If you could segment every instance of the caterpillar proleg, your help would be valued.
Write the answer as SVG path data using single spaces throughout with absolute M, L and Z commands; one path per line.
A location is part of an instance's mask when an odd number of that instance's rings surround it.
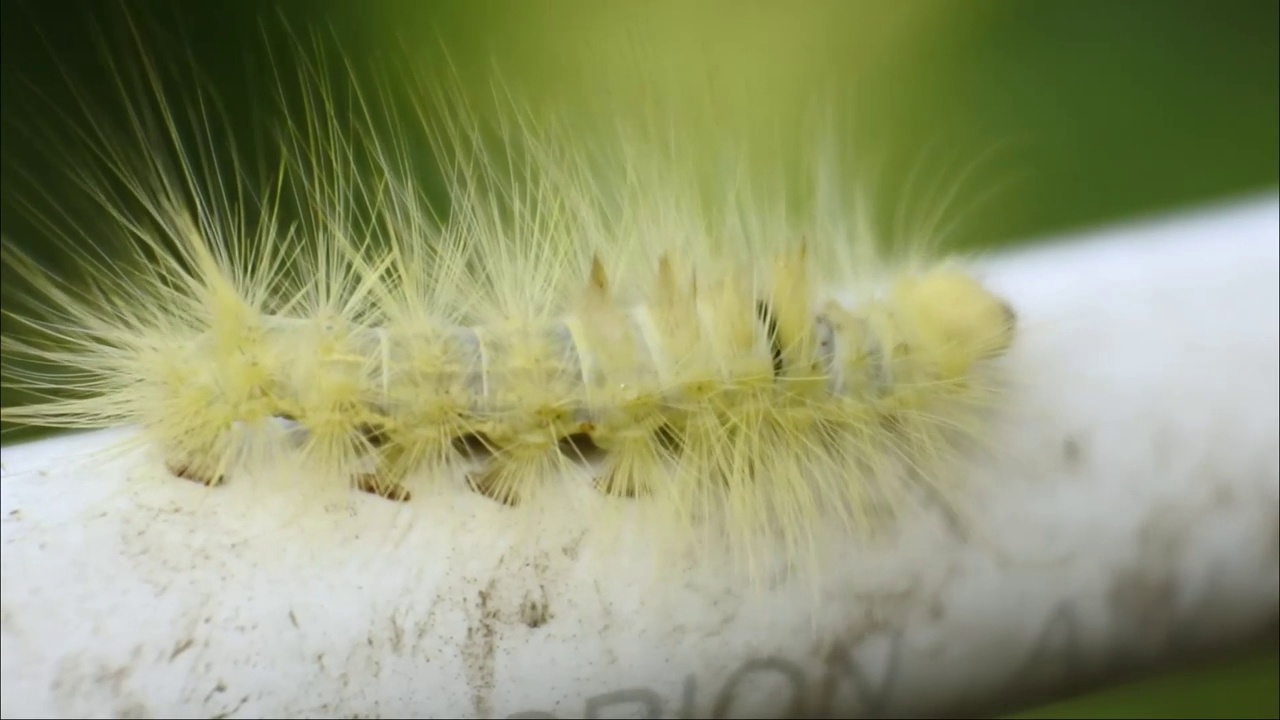
M 996 361 L 1014 342 L 1015 312 L 957 262 L 925 255 L 917 245 L 894 257 L 883 255 L 831 175 L 820 171 L 802 209 L 742 185 L 731 171 L 708 190 L 670 148 L 643 146 L 630 135 L 590 149 L 565 129 L 548 130 L 522 111 L 504 114 L 493 145 L 473 120 L 400 113 L 357 86 L 345 106 L 323 81 L 304 75 L 306 102 L 287 116 L 277 135 L 281 163 L 260 186 L 244 179 L 247 160 L 215 161 L 210 101 L 198 97 L 185 114 L 159 93 L 134 109 L 124 133 L 94 123 L 80 130 L 87 160 L 67 167 L 68 179 L 106 212 L 92 230 L 47 217 L 51 234 L 116 238 L 104 261 L 82 257 L 83 278 L 67 280 L 6 241 L 3 263 L 23 280 L 36 309 L 6 310 L 20 328 L 4 337 L 6 383 L 46 398 L 2 409 L 5 422 L 71 428 L 134 426 L 136 441 L 156 450 L 173 476 L 216 487 L 252 475 L 259 458 L 296 457 L 311 485 L 347 485 L 394 501 L 413 502 L 416 490 L 465 477 L 465 488 L 518 512 L 555 478 L 580 478 L 606 503 L 645 503 L 671 512 L 682 530 L 710 520 L 743 538 L 779 535 L 794 545 L 811 523 L 827 517 L 861 532 L 893 518 L 918 489 L 947 494 L 947 469 L 964 439 L 981 435 L 981 414 L 998 394 Z M 413 136 L 432 145 L 447 185 L 448 211 L 437 213 L 418 186 Z M 282 419 L 302 431 L 299 445 L 270 431 Z M 155 66 L 145 64 L 143 82 L 157 87 Z

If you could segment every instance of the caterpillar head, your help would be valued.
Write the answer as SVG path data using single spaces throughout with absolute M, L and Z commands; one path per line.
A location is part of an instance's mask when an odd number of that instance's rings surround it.
M 917 276 L 899 278 L 892 290 L 893 311 L 905 335 L 909 338 L 914 351 L 932 359 L 944 376 L 957 377 L 967 373 L 974 362 L 1002 355 L 1012 344 L 1016 322 L 1015 312 L 1005 301 L 991 293 L 972 277 L 954 270 L 940 270 Z

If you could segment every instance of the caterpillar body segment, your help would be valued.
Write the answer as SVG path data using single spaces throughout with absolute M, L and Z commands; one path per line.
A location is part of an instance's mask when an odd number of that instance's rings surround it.
M 805 280 L 803 251 L 777 260 L 770 292 L 757 297 L 746 282 L 676 285 L 669 258 L 656 264 L 654 289 L 667 295 L 627 307 L 610 298 L 603 264 L 594 259 L 588 287 L 573 313 L 542 322 L 468 327 L 429 322 L 363 327 L 332 318 L 261 317 L 214 323 L 202 334 L 149 350 L 156 358 L 138 361 L 166 370 L 139 384 L 162 411 L 142 420 L 167 448 L 173 472 L 214 485 L 226 478 L 237 426 L 257 427 L 274 417 L 292 420 L 307 432 L 307 449 L 329 468 L 340 468 L 361 488 L 390 498 L 409 499 L 404 479 L 426 468 L 471 462 L 470 487 L 500 502 L 514 506 L 560 463 L 591 462 L 599 491 L 611 496 L 724 491 L 740 497 L 772 483 L 874 458 L 873 446 L 889 452 L 896 429 L 926 437 L 941 430 L 921 426 L 932 413 L 944 413 L 948 394 L 963 395 L 974 365 L 1002 353 L 1012 341 L 1013 323 L 1004 304 L 963 273 L 942 271 L 898 278 L 883 297 L 855 307 L 820 302 Z M 830 497 L 802 499 L 791 489 L 791 503 L 837 505 Z M 193 407 L 204 412 L 186 415 L 164 409 Z M 857 491 L 818 488 L 817 496 Z M 777 451 L 760 453 L 762 441 Z M 371 460 L 372 472 L 358 469 Z
M 571 466 L 587 466 L 594 488 L 609 498 L 656 498 L 691 523 L 694 517 L 727 511 L 737 532 L 797 534 L 813 513 L 833 513 L 851 526 L 868 526 L 893 511 L 909 488 L 880 478 L 901 477 L 903 467 L 931 472 L 930 462 L 944 457 L 949 435 L 982 400 L 981 364 L 1006 351 L 1013 340 L 1014 320 L 1007 305 L 962 271 L 946 268 L 894 276 L 884 290 L 849 304 L 823 300 L 802 248 L 774 259 L 762 273 L 698 273 L 661 252 L 639 294 L 619 295 L 599 257 L 591 261 L 585 285 L 556 313 L 469 326 L 462 311 L 403 310 L 394 276 L 382 276 L 381 306 L 354 312 L 288 316 L 263 313 L 235 295 L 209 303 L 203 331 L 137 324 L 112 330 L 112 351 L 90 367 L 120 402 L 114 414 L 84 414 L 84 403 L 5 408 L 6 419 L 32 422 L 93 420 L 138 422 L 178 476 L 213 485 L 234 478 L 242 447 L 276 418 L 290 420 L 305 432 L 301 457 L 359 489 L 394 500 L 410 500 L 412 484 L 462 466 L 470 489 L 505 505 L 516 506 Z

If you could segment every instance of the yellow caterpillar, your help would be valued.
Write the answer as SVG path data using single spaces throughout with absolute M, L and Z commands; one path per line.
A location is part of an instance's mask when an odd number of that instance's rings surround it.
M 706 193 L 673 157 L 626 141 L 589 153 L 568 134 L 542 133 L 526 116 L 502 125 L 500 150 L 486 146 L 474 124 L 425 124 L 449 184 L 449 214 L 434 214 L 413 180 L 405 138 L 340 124 L 326 87 L 313 85 L 304 114 L 292 116 L 280 137 L 285 162 L 274 186 L 248 187 L 235 166 L 202 167 L 206 149 L 183 145 L 176 114 L 165 106 L 133 115 L 136 149 L 96 125 L 88 135 L 105 173 L 68 170 L 107 212 L 97 234 L 113 233 L 118 241 L 107 261 L 86 262 L 86 279 L 68 282 L 5 241 L 4 260 L 43 310 L 10 311 L 23 329 L 3 339 L 7 383 L 51 398 L 2 410 L 8 422 L 60 427 L 138 426 L 137 439 L 159 450 L 173 475 L 213 486 L 253 474 L 252 446 L 274 458 L 293 452 L 313 483 L 341 482 L 391 500 L 410 502 L 416 489 L 463 474 L 470 490 L 517 511 L 551 481 L 578 467 L 605 502 L 646 502 L 675 513 L 683 527 L 718 516 L 737 534 L 795 539 L 818 517 L 832 517 L 851 528 L 870 528 L 891 517 L 917 485 L 944 490 L 955 443 L 974 432 L 996 388 L 987 364 L 1014 342 L 1014 312 L 957 264 L 910 254 L 896 261 L 880 256 L 847 206 L 816 203 L 808 215 L 791 212 L 776 196 L 744 194 L 732 181 Z M 280 420 L 292 421 L 306 436 L 298 448 L 268 431 Z M 283 221 L 283 200 L 295 199 L 300 220 Z

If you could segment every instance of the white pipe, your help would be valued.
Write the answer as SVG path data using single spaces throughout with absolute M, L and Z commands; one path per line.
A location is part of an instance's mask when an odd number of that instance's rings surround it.
M 1275 642 L 1280 600 L 1280 329 L 1280 203 L 1274 197 L 1086 234 L 991 260 L 985 278 L 1017 308 L 1020 334 L 1006 366 L 1013 384 L 993 459 L 983 460 L 964 534 L 927 515 L 885 545 L 829 544 L 820 585 L 784 581 L 754 593 L 727 573 L 669 570 L 650 579 L 638 560 L 652 543 L 642 534 L 605 548 L 574 513 L 554 516 L 535 547 L 511 547 L 507 511 L 477 497 L 405 506 L 362 495 L 319 507 L 243 482 L 211 491 L 166 477 L 160 464 L 133 458 L 83 462 L 118 432 L 84 433 L 4 448 L 1 486 L 3 717 L 236 717 L 773 716 L 922 715 L 991 712 L 1027 698 L 1255 638 Z

